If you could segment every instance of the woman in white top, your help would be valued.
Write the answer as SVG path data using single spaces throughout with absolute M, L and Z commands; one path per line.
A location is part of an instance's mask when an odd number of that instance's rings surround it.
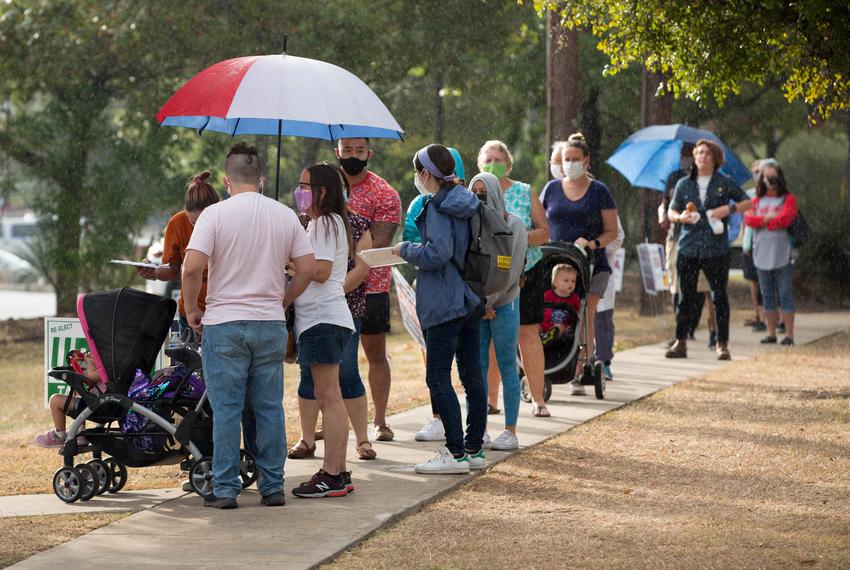
M 335 167 L 325 164 L 318 164 L 305 169 L 301 174 L 298 191 L 303 192 L 310 191 L 311 203 L 307 211 L 310 221 L 307 229 L 316 260 L 316 273 L 311 283 L 295 302 L 295 329 L 302 382 L 313 382 L 316 401 L 323 415 L 325 454 L 323 466 L 311 479 L 293 490 L 294 495 L 300 497 L 344 496 L 348 493 L 344 473 L 348 432 L 348 418 L 342 399 L 339 382 L 339 366 L 344 348 L 354 330 L 354 323 L 345 297 L 344 286 L 351 246 L 351 232 L 345 202 L 341 174 Z

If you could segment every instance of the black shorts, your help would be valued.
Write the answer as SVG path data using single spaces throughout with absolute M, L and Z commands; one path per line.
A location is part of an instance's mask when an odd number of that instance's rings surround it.
M 534 325 L 539 324 L 543 321 L 544 307 L 544 295 L 545 291 L 551 284 L 541 268 L 545 265 L 539 261 L 534 267 L 525 272 L 525 281 L 520 293 L 520 325 Z
M 747 254 L 742 251 L 741 254 L 741 264 L 744 278 L 749 281 L 758 282 L 758 272 L 754 264 L 752 254 Z
M 365 314 L 362 320 L 361 331 L 361 335 L 370 335 L 388 333 L 390 330 L 390 312 L 389 293 L 373 293 L 366 295 L 366 303 Z

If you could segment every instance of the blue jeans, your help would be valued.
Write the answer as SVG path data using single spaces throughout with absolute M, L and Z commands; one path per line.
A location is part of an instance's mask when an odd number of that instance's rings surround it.
M 426 380 L 432 401 L 441 417 L 446 432 L 446 447 L 456 456 L 466 451 L 477 452 L 482 448 L 487 419 L 487 387 L 481 372 L 480 359 L 479 325 L 481 312 L 476 309 L 469 315 L 423 330 L 426 342 Z M 462 426 L 459 401 L 452 386 L 451 375 L 452 360 L 456 358 L 461 382 L 465 390 L 468 407 L 466 437 Z
M 213 413 L 213 471 L 215 496 L 234 499 L 241 491 L 239 460 L 240 438 L 240 425 L 245 407 L 250 407 L 256 419 L 256 465 L 259 475 L 258 488 L 263 497 L 283 490 L 283 473 L 286 446 L 282 403 L 283 391 L 283 363 L 287 333 L 283 321 L 259 321 L 241 320 L 215 325 L 205 326 L 202 341 L 204 365 L 204 376 Z
M 246 406 L 242 418 L 243 440 L 244 447 L 252 456 L 256 457 L 257 451 L 255 443 L 256 437 L 256 423 L 255 418 L 250 406 Z M 185 342 L 194 344 L 198 341 L 194 330 L 189 327 L 187 319 L 183 315 L 179 315 L 179 330 L 181 339 L 185 338 Z
M 519 412 L 520 392 L 520 380 L 517 372 L 516 359 L 518 342 L 519 320 L 519 303 L 518 299 L 495 310 L 496 316 L 491 320 L 480 320 L 480 360 L 483 378 L 487 379 L 489 366 L 489 346 L 492 339 L 494 345 L 497 363 L 502 380 L 505 421 L 505 426 L 516 426 Z
M 613 346 L 614 346 L 615 327 L 614 322 L 614 309 L 603 311 L 597 311 L 595 317 L 595 359 L 609 365 L 614 356 Z
M 355 327 L 354 333 L 352 333 L 342 351 L 339 373 L 339 381 L 341 394 L 343 399 L 353 399 L 364 396 L 366 392 L 359 373 L 358 352 L 360 333 L 362 319 L 353 319 Z M 310 365 L 300 367 L 300 381 L 298 391 L 298 397 L 310 400 L 315 400 L 314 385 Z
M 795 311 L 793 295 L 794 267 L 794 263 L 789 263 L 787 266 L 773 270 L 764 270 L 758 269 L 759 285 L 763 299 L 763 306 L 765 311 L 771 312 L 777 310 L 777 297 L 780 309 L 787 314 Z

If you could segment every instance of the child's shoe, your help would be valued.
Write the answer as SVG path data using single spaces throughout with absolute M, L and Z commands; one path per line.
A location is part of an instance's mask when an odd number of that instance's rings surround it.
M 62 447 L 66 441 L 56 433 L 55 429 L 51 429 L 46 432 L 36 437 L 36 443 L 44 447 Z

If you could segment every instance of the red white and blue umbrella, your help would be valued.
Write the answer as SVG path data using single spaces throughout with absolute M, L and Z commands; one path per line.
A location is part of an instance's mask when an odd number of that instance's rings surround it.
M 403 139 L 403 131 L 384 104 L 366 84 L 347 70 L 326 62 L 283 54 L 242 57 L 219 62 L 198 73 L 174 94 L 155 116 L 160 125 L 193 128 L 200 134 L 207 130 L 236 135 L 278 135 L 278 166 L 275 198 L 278 198 L 280 141 L 282 135 L 332 140 L 359 137 Z

